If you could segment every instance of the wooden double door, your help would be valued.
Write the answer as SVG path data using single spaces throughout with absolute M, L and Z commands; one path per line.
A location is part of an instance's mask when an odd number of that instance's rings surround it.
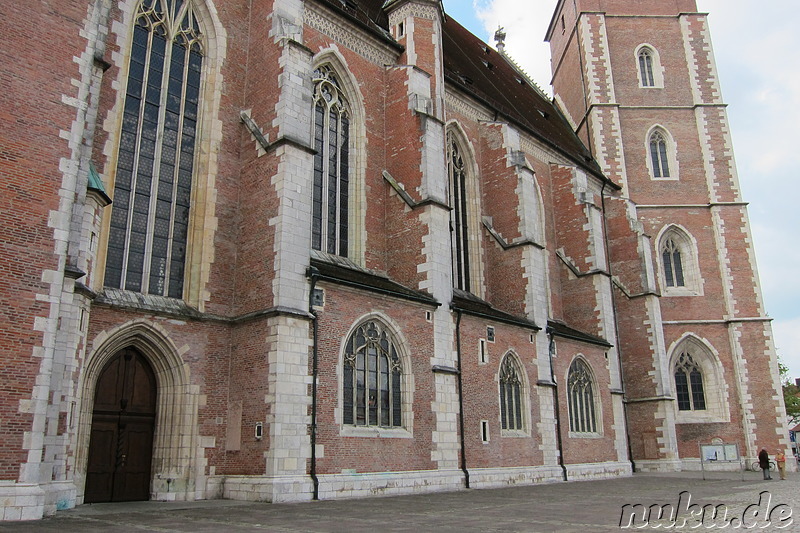
M 132 501 L 148 500 L 150 495 L 151 469 L 157 397 L 157 383 L 152 368 L 145 358 L 134 349 L 125 349 L 113 357 L 103 369 L 97 383 L 94 403 L 84 499 L 85 503 Z

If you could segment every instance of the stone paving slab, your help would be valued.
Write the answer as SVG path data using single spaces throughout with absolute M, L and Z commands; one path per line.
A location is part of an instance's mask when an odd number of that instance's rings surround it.
M 649 522 L 633 520 L 631 530 L 709 530 L 727 524 L 729 532 L 753 524 L 752 530 L 800 532 L 800 474 L 792 473 L 786 481 L 762 481 L 760 473 L 746 472 L 744 476 L 736 473 L 710 473 L 704 481 L 698 472 L 673 474 L 637 474 L 629 478 L 598 481 L 586 481 L 403 496 L 284 504 L 253 503 L 221 500 L 193 502 L 142 502 L 85 505 L 36 522 L 0 523 L 0 532 L 124 532 L 149 531 L 172 532 L 248 532 L 252 531 L 287 532 L 405 532 L 432 531 L 448 533 L 470 531 L 493 532 L 507 531 L 568 533 L 591 531 L 619 531 L 623 505 L 641 504 L 639 511 L 646 512 L 650 505 L 678 504 L 682 492 L 690 496 L 692 505 L 724 505 L 727 516 L 702 520 L 699 512 L 684 524 L 649 516 Z M 746 515 L 745 524 L 730 521 Z M 797 514 L 788 518 L 786 511 Z

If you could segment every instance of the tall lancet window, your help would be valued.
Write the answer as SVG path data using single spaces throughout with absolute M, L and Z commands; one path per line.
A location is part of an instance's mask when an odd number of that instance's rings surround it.
M 580 359 L 575 359 L 571 364 L 568 375 L 568 399 L 570 431 L 584 433 L 597 433 L 597 427 L 592 375 L 587 364 Z
M 454 287 L 466 291 L 471 291 L 470 268 L 469 259 L 470 255 L 469 244 L 468 204 L 467 183 L 464 160 L 459 146 L 452 134 L 448 133 L 447 139 L 448 155 L 449 192 L 451 209 L 451 241 Z
M 670 173 L 668 151 L 668 143 L 664 134 L 660 130 L 655 130 L 651 135 L 649 141 L 649 148 L 652 165 L 653 177 L 658 178 L 666 178 L 670 177 Z
M 523 430 L 522 383 L 513 355 L 507 354 L 501 365 L 499 378 L 500 384 L 501 428 L 505 430 Z
M 124 106 L 106 262 L 105 286 L 177 298 L 182 297 L 197 130 L 203 56 L 203 38 L 190 0 L 143 0 L 136 13 Z
M 638 54 L 641 83 L 643 87 L 655 87 L 655 82 L 653 64 L 653 53 L 648 47 L 643 47 Z
M 665 240 L 662 250 L 662 256 L 664 268 L 664 276 L 667 287 L 683 287 L 685 283 L 680 249 L 676 244 L 672 237 Z
M 312 218 L 312 248 L 317 250 L 344 257 L 348 256 L 348 224 L 350 115 L 348 102 L 332 69 L 326 65 L 314 70 L 314 138 L 315 146 Z

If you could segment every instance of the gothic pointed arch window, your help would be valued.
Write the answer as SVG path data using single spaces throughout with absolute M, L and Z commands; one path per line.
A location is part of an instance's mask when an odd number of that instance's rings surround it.
M 465 291 L 470 291 L 471 282 L 470 277 L 470 248 L 468 212 L 468 200 L 467 177 L 464 158 L 460 147 L 452 133 L 448 133 L 447 142 L 448 152 L 447 157 L 451 212 L 451 239 L 454 286 Z
M 378 319 L 370 319 L 359 325 L 347 340 L 344 352 L 343 369 L 343 421 L 344 425 L 383 427 L 387 428 L 402 427 L 403 422 L 402 411 L 403 400 L 401 387 L 402 367 L 397 341 L 391 331 Z
M 675 225 L 671 225 L 663 232 L 658 240 L 658 251 L 661 269 L 661 282 L 663 294 L 667 296 L 689 296 L 701 294 L 701 282 L 696 249 L 694 241 L 686 231 Z
M 453 287 L 480 296 L 482 289 L 482 271 L 480 245 L 480 210 L 479 191 L 473 158 L 462 130 L 455 124 L 448 128 L 446 139 L 447 150 L 448 194 L 450 208 L 451 258 L 452 263 Z
M 662 259 L 664 267 L 664 273 L 665 283 L 667 287 L 681 287 L 685 286 L 685 280 L 683 272 L 683 263 L 680 248 L 676 243 L 674 237 L 671 235 L 664 240 L 662 247 Z
M 105 286 L 176 298 L 183 297 L 186 255 L 199 114 L 204 52 L 204 36 L 195 13 L 192 0 L 142 0 L 136 11 L 124 103 L 106 259 Z
M 652 174 L 654 178 L 669 178 L 671 177 L 669 152 L 670 148 L 667 137 L 661 129 L 656 129 L 651 134 L 648 141 L 650 161 L 652 166 Z
M 646 44 L 642 44 L 636 48 L 637 73 L 640 87 L 645 88 L 663 88 L 664 84 L 663 73 L 658 52 L 653 46 Z
M 676 420 L 680 423 L 697 423 L 726 422 L 730 420 L 730 410 L 727 390 L 728 386 L 724 377 L 724 370 L 716 350 L 706 341 L 692 334 L 687 333 L 670 348 L 670 366 L 675 395 Z
M 655 82 L 653 68 L 653 54 L 651 48 L 643 47 L 638 54 L 641 85 L 644 87 L 651 87 L 655 86 Z
M 570 431 L 577 433 L 597 433 L 598 428 L 593 377 L 589 366 L 580 358 L 576 358 L 570 366 L 568 374 L 568 402 Z
M 350 177 L 350 143 L 351 115 L 350 105 L 336 74 L 331 65 L 323 65 L 314 70 L 314 145 L 315 151 L 312 208 L 312 249 L 344 257 L 348 256 Z
M 688 351 L 681 352 L 675 365 L 674 375 L 678 408 L 681 411 L 699 411 L 706 410 L 705 394 L 701 369 Z
M 501 363 L 499 376 L 500 390 L 500 404 L 501 426 L 501 430 L 516 430 L 520 431 L 524 430 L 524 405 L 523 384 L 521 371 L 515 356 L 509 352 L 503 359 Z

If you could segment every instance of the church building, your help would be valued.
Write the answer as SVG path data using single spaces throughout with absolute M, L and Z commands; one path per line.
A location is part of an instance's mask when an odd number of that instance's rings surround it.
M 226 499 L 281 502 L 470 489 L 627 476 L 635 472 L 738 468 L 762 448 L 790 450 L 771 327 L 763 305 L 745 202 L 741 197 L 726 110 L 716 71 L 706 16 L 692 0 L 558 0 L 549 28 L 554 97 L 549 97 L 514 63 L 500 31 L 490 47 L 446 14 L 440 0 L 55 0 L 1 5 L 3 64 L 0 74 L 0 474 L 0 520 L 33 520 L 89 502 Z M 704 446 L 714 445 L 738 460 L 702 463 Z

